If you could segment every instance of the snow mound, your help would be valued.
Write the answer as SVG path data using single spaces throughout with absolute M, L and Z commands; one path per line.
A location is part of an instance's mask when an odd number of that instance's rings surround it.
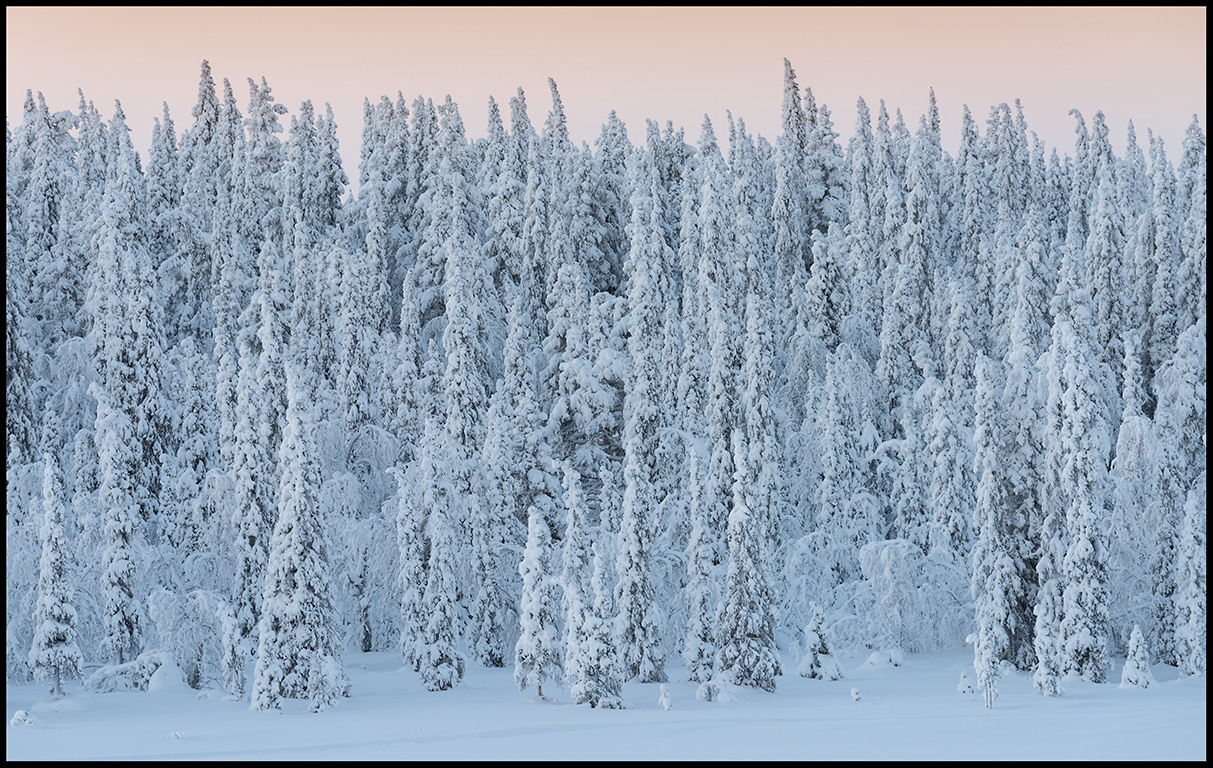
M 900 667 L 904 662 L 904 654 L 900 649 L 894 648 L 883 650 L 875 651 L 867 659 L 866 664 L 877 667 L 891 666 L 896 667 Z
M 16 727 L 30 725 L 40 725 L 41 721 L 35 716 L 24 710 L 17 710 L 10 721 L 10 726 Z
M 839 663 L 830 654 L 825 654 L 814 657 L 812 654 L 803 656 L 797 672 L 802 677 L 832 681 L 838 680 L 844 677 Z
M 187 688 L 184 678 L 184 673 L 169 656 L 151 675 L 148 681 L 147 688 L 148 692 L 155 692 L 160 693 L 181 691 Z
M 151 678 L 159 667 L 168 664 L 176 665 L 170 653 L 159 649 L 153 649 L 140 654 L 135 660 L 121 664 L 102 666 L 84 681 L 83 687 L 87 690 L 97 693 L 132 690 L 147 690 Z
M 696 699 L 702 701 L 728 702 L 732 700 L 732 695 L 717 682 L 712 680 L 700 684 L 696 691 Z

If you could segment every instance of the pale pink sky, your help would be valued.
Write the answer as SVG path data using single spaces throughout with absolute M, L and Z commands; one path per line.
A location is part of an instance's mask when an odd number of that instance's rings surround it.
M 693 7 L 527 8 L 8 8 L 6 12 L 6 112 L 12 128 L 21 120 L 25 90 L 43 91 L 51 110 L 76 109 L 79 86 L 108 119 L 120 98 L 138 149 L 146 155 L 153 120 L 167 100 L 179 134 L 191 125 L 201 59 L 209 59 L 218 86 L 229 77 L 243 111 L 248 101 L 247 77 L 266 77 L 277 100 L 295 114 L 302 100 L 332 104 L 338 123 L 347 172 L 356 179 L 363 98 L 403 92 L 409 104 L 418 93 L 440 101 L 449 93 L 459 105 L 470 137 L 484 136 L 488 96 L 494 95 L 508 121 L 508 98 L 523 86 L 533 124 L 540 128 L 550 106 L 547 77 L 558 82 L 573 140 L 593 142 L 611 108 L 625 121 L 633 144 L 643 142 L 647 117 L 684 126 L 690 143 L 697 143 L 705 111 L 724 140 L 726 108 L 771 141 L 778 135 L 784 56 L 791 60 L 801 86 L 811 86 L 818 101 L 828 104 L 843 142 L 853 133 L 856 97 L 863 96 L 874 114 L 879 100 L 901 108 L 912 132 L 934 86 L 942 117 L 944 148 L 956 152 L 962 105 L 967 103 L 983 129 L 990 105 L 1022 99 L 1029 126 L 1050 146 L 1072 155 L 1074 121 L 1066 113 L 1076 106 L 1089 122 L 1097 108 L 1105 111 L 1116 151 L 1122 151 L 1127 120 L 1133 119 L 1142 146 L 1149 126 L 1166 140 L 1169 158 L 1177 158 L 1184 130 L 1195 113 L 1206 130 L 1206 8 L 878 8 Z

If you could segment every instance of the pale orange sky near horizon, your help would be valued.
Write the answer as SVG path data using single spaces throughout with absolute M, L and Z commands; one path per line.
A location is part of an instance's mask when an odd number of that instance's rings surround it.
M 43 93 L 51 110 L 76 110 L 79 86 L 108 119 L 120 98 L 137 148 L 146 157 L 153 121 L 167 100 L 179 135 L 192 123 L 201 59 L 209 59 L 218 88 L 228 77 L 243 112 L 248 100 L 247 77 L 266 77 L 276 99 L 295 114 L 303 100 L 331 104 L 338 121 L 342 155 L 350 179 L 357 178 L 363 99 L 402 91 L 409 104 L 418 93 L 440 102 L 448 92 L 458 104 L 470 138 L 484 136 L 489 95 L 495 97 L 508 124 L 508 100 L 520 85 L 525 90 L 531 122 L 540 129 L 550 107 L 547 77 L 557 80 L 573 140 L 593 143 L 611 108 L 625 121 L 632 144 L 644 142 L 646 117 L 686 128 L 686 140 L 697 145 L 705 111 L 723 142 L 727 133 L 725 109 L 745 120 L 748 129 L 773 141 L 780 132 L 783 58 L 791 60 L 801 87 L 811 86 L 818 102 L 828 104 L 842 143 L 854 131 L 856 99 L 862 95 L 875 115 L 879 100 L 902 111 L 912 132 L 933 86 L 941 112 L 944 149 L 956 153 L 963 103 L 968 105 L 982 130 L 990 105 L 1022 99 L 1029 127 L 1061 154 L 1073 154 L 1074 119 L 1066 113 L 1078 107 L 1089 124 L 1097 108 L 1105 112 L 1116 152 L 1123 151 L 1127 122 L 1133 119 L 1142 148 L 1149 127 L 1165 139 L 1169 159 L 1177 160 L 1184 131 L 1195 113 L 1206 131 L 1206 7 L 1068 8 L 555 7 L 303 8 L 6 8 L 6 13 L 6 109 L 11 129 L 21 121 L 26 88 Z

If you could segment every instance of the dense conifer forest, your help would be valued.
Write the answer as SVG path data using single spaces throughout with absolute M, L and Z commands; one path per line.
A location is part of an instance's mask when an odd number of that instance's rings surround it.
M 140 688 L 171 658 L 193 687 L 217 686 L 263 710 L 302 698 L 317 712 L 352 694 L 342 653 L 393 650 L 431 691 L 458 687 L 469 665 L 513 668 L 518 687 L 539 696 L 566 687 L 574 703 L 617 709 L 625 681 L 664 683 L 675 665 L 710 699 L 726 684 L 774 691 L 781 676 L 837 674 L 830 650 L 934 651 L 972 646 L 978 687 L 992 707 L 1004 669 L 1030 670 L 1039 693 L 1058 695 L 1069 672 L 1100 683 L 1114 675 L 1111 656 L 1175 665 L 1182 676 L 1206 674 L 1206 136 L 1194 118 L 1180 148 L 1128 126 L 1118 157 L 1105 116 L 1074 113 L 1074 147 L 1048 148 L 1033 134 L 1019 102 L 991 106 L 983 127 L 966 106 L 956 155 L 944 151 L 933 91 L 916 119 L 860 99 L 846 118 L 818 103 L 785 60 L 781 135 L 753 136 L 739 115 L 697 127 L 626 126 L 611 112 L 592 146 L 571 140 L 555 82 L 541 109 L 522 92 L 491 106 L 483 138 L 471 139 L 454 101 L 400 95 L 365 102 L 361 148 L 341 156 L 333 113 L 306 101 L 290 114 L 264 80 L 216 84 L 205 60 L 188 126 L 180 129 L 166 106 L 143 155 L 135 150 L 119 103 L 108 118 L 82 94 L 76 110 L 56 111 L 30 92 L 18 127 L 6 129 L 6 673 L 9 680 L 80 681 L 92 691 Z M 844 146 L 834 116 L 855 124 Z

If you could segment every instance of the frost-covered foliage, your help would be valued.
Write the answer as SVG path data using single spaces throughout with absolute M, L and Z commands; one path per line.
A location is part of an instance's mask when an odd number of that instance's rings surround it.
M 43 493 L 44 520 L 40 533 L 42 556 L 39 571 L 39 591 L 35 617 L 35 635 L 28 659 L 37 679 L 52 680 L 51 693 L 56 696 L 62 695 L 62 679 L 76 679 L 81 675 L 82 657 L 76 642 L 76 610 L 72 604 L 71 569 L 67 556 L 64 520 L 65 510 L 57 463 L 48 452 L 42 459 L 45 465 Z
M 331 109 L 276 104 L 268 83 L 251 81 L 246 107 L 203 61 L 191 125 L 176 124 L 165 107 L 142 165 L 120 106 L 108 122 L 82 94 L 78 110 L 54 112 L 32 91 L 6 145 L 6 668 L 9 679 L 68 677 L 103 663 L 91 686 L 140 689 L 169 655 L 187 683 L 249 696 L 258 709 L 298 696 L 320 711 L 346 694 L 342 654 L 399 647 L 403 666 L 434 691 L 459 685 L 466 663 L 514 667 L 518 685 L 544 698 L 566 680 L 574 702 L 621 708 L 624 681 L 662 682 L 676 653 L 704 699 L 725 700 L 731 685 L 778 686 L 781 642 L 805 640 L 799 673 L 831 679 L 830 653 L 878 651 L 877 659 L 973 644 L 976 679 L 991 705 L 1006 664 L 1032 672 L 1037 691 L 1058 696 L 1067 673 L 1105 681 L 1111 656 L 1145 646 L 1184 675 L 1207 674 L 1205 255 L 1206 138 L 1195 121 L 1171 161 L 1157 136 L 1139 149 L 1132 125 L 1121 158 L 1103 113 L 1078 122 L 1071 156 L 1033 138 L 1020 103 L 993 105 L 983 129 L 965 107 L 957 154 L 944 153 L 933 92 L 921 117 L 859 99 L 853 139 L 841 144 L 830 112 L 784 63 L 780 135 L 767 142 L 729 113 L 726 149 L 706 115 L 696 147 L 679 127 L 650 122 L 639 146 L 613 113 L 592 146 L 574 140 L 554 81 L 547 120 L 537 132 L 521 89 L 511 99 L 508 126 L 494 100 L 484 138 L 469 137 L 453 99 L 366 100 L 356 189 L 349 193 Z
M 1120 688 L 1148 688 L 1156 682 L 1152 674 L 1149 650 L 1143 635 L 1139 627 L 1135 625 L 1131 634 L 1128 655 L 1122 670 Z
M 798 668 L 798 674 L 802 677 L 831 681 L 841 679 L 843 674 L 840 666 L 830 653 L 824 634 L 824 618 L 820 609 L 814 604 L 811 622 L 804 627 L 804 652 Z
M 153 676 L 160 667 L 167 665 L 177 665 L 170 651 L 154 649 L 142 653 L 129 662 L 101 666 L 83 681 L 84 690 L 100 693 L 118 691 L 146 691 Z

